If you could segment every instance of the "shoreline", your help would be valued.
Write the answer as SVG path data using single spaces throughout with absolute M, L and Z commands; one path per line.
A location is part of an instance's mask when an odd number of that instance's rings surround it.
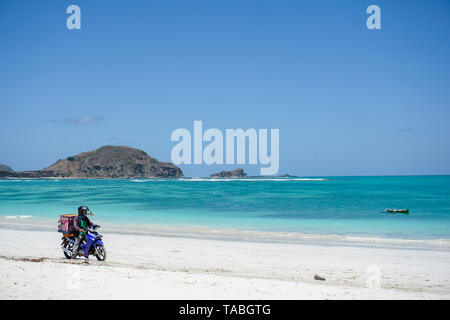
M 193 225 L 177 226 L 173 225 L 145 224 L 140 225 L 129 223 L 105 223 L 97 221 L 102 227 L 100 232 L 108 232 L 129 235 L 143 235 L 165 237 L 186 238 L 210 240 L 240 241 L 245 242 L 270 243 L 304 244 L 334 246 L 345 246 L 372 247 L 392 249 L 413 249 L 436 250 L 450 251 L 450 239 L 446 238 L 434 239 L 418 239 L 365 236 L 357 236 L 334 234 L 319 234 L 281 231 L 268 231 L 252 230 L 232 228 L 218 228 L 206 226 Z M 38 221 L 31 216 L 23 215 L 0 217 L 0 229 L 28 230 L 45 231 L 56 231 L 56 223 L 49 219 L 42 219 Z

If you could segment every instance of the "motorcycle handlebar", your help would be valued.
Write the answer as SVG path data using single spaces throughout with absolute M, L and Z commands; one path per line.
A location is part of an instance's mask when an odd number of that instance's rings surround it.
M 91 232 L 95 231 L 94 232 L 100 227 L 98 226 L 93 226 L 95 227 L 90 227 L 86 228 L 87 231 Z

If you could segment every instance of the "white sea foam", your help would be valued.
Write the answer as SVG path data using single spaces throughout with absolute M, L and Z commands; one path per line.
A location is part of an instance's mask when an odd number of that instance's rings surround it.
M 7 179 L 0 179 L 0 182 L 29 182 L 42 181 L 46 181 L 48 180 L 35 179 L 31 179 L 15 178 L 11 178 Z
M 21 219 L 25 219 L 32 218 L 32 216 L 30 215 L 5 215 L 7 216 L 3 216 L 7 219 L 16 219 L 20 218 Z
M 202 181 L 206 181 L 210 182 L 215 181 L 227 182 L 232 181 L 327 181 L 327 179 L 323 178 L 180 178 L 182 179 L 177 179 L 177 181 L 196 181 L 194 182 Z
M 253 181 L 251 182 L 260 181 L 284 181 L 282 182 L 289 181 L 326 181 L 329 179 L 321 178 L 282 178 L 284 177 L 276 178 L 207 178 L 193 177 L 191 178 L 165 179 L 130 179 L 131 182 L 135 182 L 140 183 L 144 182 L 167 181 L 181 181 L 186 182 L 184 181 L 193 182 L 220 182 L 241 181 Z

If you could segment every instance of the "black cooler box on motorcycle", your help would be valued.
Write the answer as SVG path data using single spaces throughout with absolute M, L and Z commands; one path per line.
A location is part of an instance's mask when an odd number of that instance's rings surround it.
M 60 214 L 60 219 L 58 223 L 58 232 L 60 232 L 66 234 L 73 233 L 74 231 L 74 221 L 77 214 L 62 214 L 61 216 Z

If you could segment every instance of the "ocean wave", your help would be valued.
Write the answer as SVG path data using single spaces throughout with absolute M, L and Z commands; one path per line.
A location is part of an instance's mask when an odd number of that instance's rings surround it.
M 32 216 L 30 215 L 5 215 L 7 216 L 3 216 L 7 219 L 25 219 L 32 218 Z
M 428 246 L 429 245 L 450 248 L 450 239 L 408 239 L 392 238 L 370 237 L 365 237 L 345 236 L 345 240 L 350 241 L 371 244 L 375 244 L 398 245 L 409 245 L 416 246 L 424 245 Z
M 225 182 L 234 181 L 253 181 L 251 182 L 258 181 L 327 181 L 327 179 L 323 178 L 180 178 L 182 179 L 177 179 L 177 181 L 196 181 L 194 182 L 203 181 L 210 181 L 208 182 L 217 181 Z
M 326 181 L 329 179 L 321 178 L 182 178 L 174 179 L 130 179 L 131 182 L 141 183 L 146 182 L 152 182 L 171 181 L 194 182 L 219 182 L 242 181 L 249 181 L 253 182 L 260 181 L 279 181 L 283 182 L 288 181 Z

